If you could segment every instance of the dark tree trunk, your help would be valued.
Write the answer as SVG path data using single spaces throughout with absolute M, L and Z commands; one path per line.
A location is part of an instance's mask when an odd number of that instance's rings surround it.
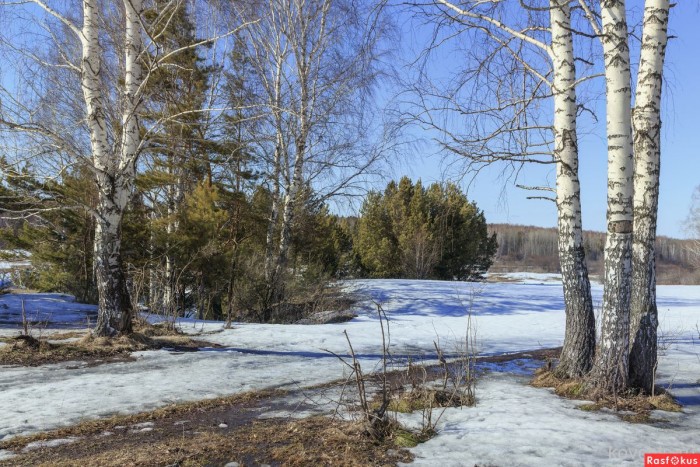
M 581 246 L 571 251 L 560 251 L 560 258 L 562 273 L 562 278 L 566 308 L 566 324 L 565 339 L 559 363 L 555 371 L 558 377 L 571 378 L 582 377 L 589 372 L 593 364 L 595 349 L 595 319 L 592 304 L 591 293 L 583 247 Z
M 122 267 L 120 246 L 121 238 L 121 214 L 117 215 L 113 214 L 98 218 L 95 239 L 95 273 L 99 299 L 98 304 L 98 318 L 93 334 L 99 336 L 112 336 L 118 334 L 128 334 L 132 332 L 132 309 L 125 277 Z

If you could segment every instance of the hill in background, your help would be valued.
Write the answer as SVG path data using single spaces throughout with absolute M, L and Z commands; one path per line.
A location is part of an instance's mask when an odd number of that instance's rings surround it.
M 557 251 L 557 229 L 507 224 L 489 224 L 489 233 L 497 234 L 498 249 L 490 272 L 544 272 L 555 273 L 560 272 Z M 700 270 L 694 263 L 695 259 L 690 249 L 691 241 L 658 236 L 656 244 L 657 264 L 657 280 L 659 284 L 700 284 Z M 584 243 L 590 276 L 602 276 L 603 268 L 605 234 L 601 232 L 584 231 Z

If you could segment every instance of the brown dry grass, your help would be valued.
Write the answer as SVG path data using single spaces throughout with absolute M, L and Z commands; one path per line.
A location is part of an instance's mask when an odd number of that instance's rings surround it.
M 388 411 L 403 413 L 410 413 L 419 410 L 433 409 L 451 407 L 473 406 L 475 403 L 475 399 L 456 390 L 446 390 L 438 388 L 421 387 L 423 386 L 405 390 L 400 390 L 391 396 L 388 407 Z M 372 404 L 373 409 L 381 406 L 382 402 L 381 394 L 376 394 Z
M 633 412 L 633 414 L 625 413 L 618 414 L 625 421 L 639 423 L 651 422 L 651 411 L 658 410 L 672 412 L 680 412 L 683 408 L 673 397 L 662 388 L 657 387 L 654 396 L 639 394 L 624 394 L 615 396 L 603 395 L 587 389 L 584 379 L 565 379 L 557 377 L 551 370 L 544 368 L 537 371 L 531 383 L 532 386 L 540 388 L 552 388 L 556 394 L 562 397 L 578 400 L 590 400 L 594 403 L 581 405 L 579 409 L 587 411 L 597 411 L 604 408 L 613 409 L 618 412 Z
M 73 331 L 48 335 L 37 338 L 23 335 L 3 340 L 10 345 L 0 348 L 0 365 L 38 366 L 44 364 L 69 361 L 108 362 L 129 360 L 130 352 L 170 347 L 185 350 L 193 350 L 201 346 L 210 344 L 198 341 L 180 333 L 176 330 L 162 325 L 156 325 L 140 322 L 135 327 L 135 332 L 129 335 L 111 338 L 107 337 L 95 337 L 85 331 L 81 332 Z M 66 342 L 56 342 L 81 336 L 81 340 Z
M 146 422 L 182 417 L 192 414 L 201 413 L 211 409 L 233 407 L 250 402 L 286 394 L 283 390 L 263 390 L 216 398 L 187 402 L 166 406 L 152 411 L 129 415 L 117 415 L 110 417 L 93 420 L 87 420 L 78 424 L 49 431 L 36 433 L 31 435 L 14 437 L 6 441 L 0 441 L 0 450 L 20 451 L 29 444 L 38 441 L 47 441 L 75 437 L 85 437 L 98 435 L 106 431 L 112 430 L 117 426 L 126 426 Z
M 222 465 L 234 461 L 244 465 L 271 464 L 289 466 L 325 465 L 330 466 L 382 466 L 411 461 L 413 457 L 390 438 L 380 443 L 368 437 L 359 423 L 334 420 L 322 416 L 299 420 L 282 420 L 278 419 L 256 420 L 237 429 L 229 431 L 215 427 L 199 427 L 195 430 L 161 431 L 157 428 L 150 432 L 122 436 L 97 434 L 85 436 L 73 443 L 51 448 L 38 448 L 11 459 L 0 465 L 25 466 L 72 466 L 79 465 L 102 466 L 201 466 Z
M 81 339 L 85 337 L 89 332 L 88 330 L 80 330 L 76 331 L 68 331 L 52 333 L 47 335 L 47 339 L 56 341 L 60 340 L 75 339 Z

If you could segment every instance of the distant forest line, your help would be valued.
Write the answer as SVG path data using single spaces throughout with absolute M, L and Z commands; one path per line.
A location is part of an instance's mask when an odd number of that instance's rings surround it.
M 559 266 L 557 242 L 557 229 L 532 226 L 505 224 L 488 224 L 489 234 L 495 233 L 497 237 L 498 247 L 490 272 L 538 272 L 555 273 L 560 272 Z M 700 284 L 700 270 L 697 266 L 691 247 L 692 240 L 685 240 L 659 236 L 656 241 L 657 280 L 659 284 L 675 284 L 696 285 Z M 584 231 L 584 244 L 589 274 L 600 276 L 603 272 L 603 254 L 605 242 L 605 232 Z

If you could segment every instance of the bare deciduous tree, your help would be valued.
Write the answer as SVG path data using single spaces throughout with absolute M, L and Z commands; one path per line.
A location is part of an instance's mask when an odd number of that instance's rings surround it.
M 629 316 L 633 214 L 632 204 L 633 170 L 631 123 L 631 86 L 630 53 L 628 42 L 628 31 L 624 0 L 603 0 L 601 4 L 602 30 L 601 39 L 604 51 L 606 83 L 606 121 L 608 144 L 607 232 L 605 249 L 604 286 L 601 339 L 597 352 L 595 366 L 590 378 L 593 386 L 605 392 L 616 393 L 627 388 L 628 372 Z
M 306 186 L 313 187 L 318 203 L 336 195 L 351 192 L 382 155 L 382 147 L 367 144 L 367 135 L 374 132 L 368 110 L 376 107 L 368 99 L 377 77 L 381 41 L 387 32 L 384 15 L 381 9 L 373 9 L 368 3 L 324 0 L 273 0 L 263 5 L 248 5 L 239 12 L 244 18 L 261 16 L 260 22 L 247 30 L 246 43 L 263 109 L 258 145 L 262 153 L 266 155 L 271 201 L 265 260 L 265 275 L 269 293 L 266 308 L 282 301 L 284 296 L 283 288 L 296 213 L 302 192 Z
M 462 6 L 443 0 L 434 3 L 441 9 L 439 20 L 457 23 L 463 29 L 450 35 L 469 34 L 484 41 L 476 46 L 485 52 L 459 80 L 458 89 L 473 83 L 472 94 L 459 103 L 460 90 L 449 92 L 438 89 L 420 89 L 422 109 L 428 110 L 417 117 L 420 123 L 447 135 L 446 149 L 467 158 L 469 168 L 478 172 L 482 166 L 497 162 L 510 164 L 517 170 L 523 163 L 556 164 L 556 189 L 543 188 L 555 193 L 555 198 L 541 197 L 556 202 L 559 238 L 559 254 L 566 307 L 566 335 L 558 373 L 566 377 L 582 376 L 591 368 L 595 346 L 595 326 L 591 295 L 583 245 L 578 164 L 577 116 L 583 105 L 577 101 L 577 85 L 592 76 L 577 78 L 576 74 L 571 2 L 566 0 L 551 0 L 539 6 L 497 2 L 468 2 Z M 468 126 L 452 133 L 434 117 L 435 111 L 460 114 Z M 554 108 L 552 115 L 541 107 L 550 99 Z M 443 104 L 431 108 L 434 99 Z
M 601 392 L 615 394 L 633 387 L 647 393 L 653 393 L 657 354 L 657 313 L 655 301 L 656 276 L 655 269 L 655 248 L 659 182 L 661 121 L 660 117 L 661 91 L 670 3 L 662 0 L 646 0 L 645 6 L 634 112 L 631 106 L 631 82 L 629 37 L 625 0 L 606 0 L 601 2 L 603 32 L 601 36 L 605 59 L 608 149 L 608 226 L 605 250 L 604 295 L 601 330 L 602 335 L 594 369 L 589 376 L 590 384 Z
M 113 8 L 106 8 L 96 0 L 64 3 L 39 0 L 27 0 L 1 5 L 18 9 L 18 19 L 25 21 L 28 29 L 40 45 L 39 52 L 19 43 L 12 37 L 3 41 L 6 49 L 23 60 L 12 69 L 22 78 L 14 87 L 39 83 L 27 93 L 4 87 L 2 95 L 2 125 L 30 143 L 29 157 L 42 156 L 46 177 L 59 177 L 64 170 L 77 163 L 87 164 L 92 173 L 98 195 L 96 206 L 84 206 L 95 216 L 94 265 L 99 298 L 98 321 L 93 333 L 100 336 L 131 332 L 132 311 L 121 262 L 121 226 L 132 192 L 138 158 L 148 140 L 148 132 L 144 132 L 138 120 L 150 75 L 157 67 L 183 51 L 202 44 L 216 41 L 219 37 L 206 39 L 196 44 L 163 53 L 158 44 L 159 37 L 149 33 L 142 0 L 125 0 Z M 59 97 L 47 114 L 42 98 L 46 92 Z M 62 88 L 70 89 L 70 82 L 80 82 L 82 98 L 68 92 L 62 95 Z M 165 9 L 152 22 L 166 21 L 173 9 Z M 56 79 L 57 73 L 64 71 L 68 84 Z M 47 33 L 48 43 L 38 32 L 42 26 Z M 37 76 L 28 76 L 28 70 L 37 70 Z M 117 28 L 107 27 L 112 23 L 118 24 Z M 13 157 L 21 158 L 19 150 Z M 28 64 L 33 67 L 19 68 Z

